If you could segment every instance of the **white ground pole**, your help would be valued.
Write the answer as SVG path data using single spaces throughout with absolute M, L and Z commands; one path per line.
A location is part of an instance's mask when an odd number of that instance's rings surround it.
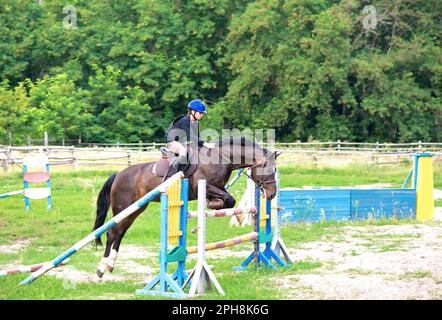
M 281 237 L 280 230 L 280 215 L 279 213 L 281 209 L 279 202 L 280 178 L 279 171 L 276 171 L 275 177 L 277 182 L 277 190 L 275 200 L 276 205 L 273 224 L 273 232 L 274 234 L 272 244 L 272 248 L 278 255 L 282 254 L 285 260 L 290 263 L 294 263 L 294 261 L 291 257 L 285 244 Z
M 189 292 L 189 297 L 193 297 L 196 293 L 203 294 L 206 287 L 210 290 L 212 290 L 212 283 L 220 294 L 223 295 L 225 294 L 221 286 L 206 261 L 205 254 L 205 239 L 206 231 L 205 233 L 206 221 L 206 180 L 199 180 L 198 183 L 198 243 L 197 264 L 191 272 L 183 285 L 183 289 L 193 277 L 193 280 Z
M 255 184 L 249 177 L 247 180 L 247 185 L 246 190 L 241 199 L 237 207 L 239 209 L 244 209 L 249 208 L 256 207 L 255 200 Z M 241 226 L 248 226 L 253 225 L 253 219 L 254 215 L 250 213 L 246 213 L 241 216 L 233 216 L 230 221 L 230 225 Z M 250 177 L 251 174 L 251 170 L 248 168 L 247 172 Z M 242 217 L 242 220 L 238 221 L 238 217 Z
M 24 192 L 24 190 L 17 190 L 19 191 L 7 192 L 9 193 L 0 194 L 0 198 L 4 198 L 15 195 L 19 194 L 23 194 Z

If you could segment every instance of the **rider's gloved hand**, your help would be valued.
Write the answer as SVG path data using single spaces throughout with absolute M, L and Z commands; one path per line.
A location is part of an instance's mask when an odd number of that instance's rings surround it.
M 212 143 L 204 142 L 203 145 L 204 146 L 210 149 L 216 148 L 215 147 L 215 143 Z

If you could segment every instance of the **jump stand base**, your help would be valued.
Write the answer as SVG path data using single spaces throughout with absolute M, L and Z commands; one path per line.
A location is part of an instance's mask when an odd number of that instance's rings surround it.
M 276 270 L 277 268 L 271 261 L 273 257 L 273 259 L 280 267 L 284 267 L 287 265 L 276 253 L 276 252 L 271 249 L 269 250 L 267 249 L 264 254 L 261 250 L 258 253 L 258 262 L 256 263 L 256 267 L 260 266 L 261 262 L 268 268 Z M 239 271 L 245 270 L 249 267 L 247 267 L 251 261 L 255 258 L 255 252 L 252 252 L 240 265 L 240 266 L 235 267 L 232 269 Z
M 221 286 L 217 280 L 209 265 L 204 261 L 199 261 L 196 266 L 189 275 L 188 280 L 184 283 L 183 287 L 186 287 L 186 285 L 190 284 L 190 287 L 189 292 L 189 297 L 193 297 L 200 294 L 204 294 L 206 291 L 206 289 L 213 291 L 213 287 L 215 287 L 220 295 L 225 295 L 225 294 Z M 190 282 L 191 278 L 193 281 L 191 285 Z
M 279 256 L 283 255 L 282 256 L 288 265 L 294 264 L 295 262 L 293 258 L 291 257 L 285 244 L 282 239 L 278 238 L 275 238 L 273 243 L 272 246 L 272 250 Z
M 183 286 L 183 283 L 185 283 L 189 277 L 188 272 L 185 271 L 185 268 L 184 261 L 180 261 L 178 264 L 178 266 L 177 270 L 173 273 L 172 278 L 179 286 Z
M 136 294 L 145 295 L 160 296 L 164 296 L 174 298 L 184 298 L 189 297 L 179 286 L 172 278 L 169 274 L 161 274 L 156 276 L 153 280 L 142 289 L 136 290 Z M 154 289 L 158 284 L 160 288 Z M 168 291 L 169 288 L 173 291 Z

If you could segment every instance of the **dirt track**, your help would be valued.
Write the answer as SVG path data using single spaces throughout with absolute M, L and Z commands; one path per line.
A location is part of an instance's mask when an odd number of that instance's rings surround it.
M 343 228 L 344 232 L 334 236 L 328 236 L 320 241 L 305 243 L 299 248 L 291 248 L 290 251 L 297 260 L 316 261 L 321 263 L 321 267 L 301 274 L 286 276 L 277 280 L 278 284 L 286 288 L 286 299 L 442 299 L 442 223 L 432 225 L 416 224 L 418 225 L 347 227 Z

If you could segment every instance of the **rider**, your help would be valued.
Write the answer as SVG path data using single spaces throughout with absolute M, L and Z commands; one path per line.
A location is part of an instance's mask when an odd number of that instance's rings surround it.
M 166 132 L 167 148 L 180 156 L 170 165 L 177 171 L 180 163 L 186 163 L 187 153 L 186 144 L 195 143 L 199 146 L 204 146 L 208 148 L 215 148 L 215 143 L 208 143 L 200 140 L 199 127 L 198 121 L 202 119 L 207 114 L 206 107 L 202 100 L 196 99 L 189 102 L 187 106 L 189 113 L 181 115 L 173 120 Z

